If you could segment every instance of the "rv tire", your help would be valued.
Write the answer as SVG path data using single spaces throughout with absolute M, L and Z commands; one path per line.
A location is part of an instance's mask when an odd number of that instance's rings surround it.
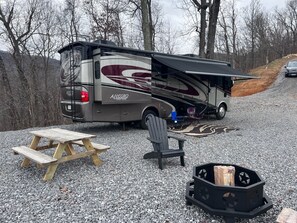
M 149 116 L 152 115 L 157 116 L 157 115 L 154 111 L 150 110 L 146 110 L 146 112 L 145 110 L 142 116 L 142 119 L 140 123 L 140 127 L 143 129 L 147 129 L 147 125 L 146 123 L 148 119 Z
M 220 104 L 217 110 L 216 114 L 216 118 L 219 120 L 223 119 L 225 117 L 226 113 L 227 110 L 225 105 L 224 104 Z

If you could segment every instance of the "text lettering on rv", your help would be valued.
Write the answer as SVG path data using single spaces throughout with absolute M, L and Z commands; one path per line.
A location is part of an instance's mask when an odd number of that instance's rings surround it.
M 129 95 L 130 94 L 114 94 L 110 96 L 110 99 L 113 99 L 119 101 L 123 101 L 128 99 Z

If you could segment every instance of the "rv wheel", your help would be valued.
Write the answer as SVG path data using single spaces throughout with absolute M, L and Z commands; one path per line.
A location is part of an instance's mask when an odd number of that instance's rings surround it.
M 218 111 L 216 113 L 216 118 L 219 120 L 223 119 L 225 117 L 226 113 L 226 106 L 224 104 L 220 104 L 219 108 L 218 106 Z
M 142 129 L 147 129 L 147 125 L 146 123 L 148 119 L 148 118 L 150 115 L 157 116 L 155 112 L 151 110 L 146 110 L 143 114 L 142 119 L 140 123 Z

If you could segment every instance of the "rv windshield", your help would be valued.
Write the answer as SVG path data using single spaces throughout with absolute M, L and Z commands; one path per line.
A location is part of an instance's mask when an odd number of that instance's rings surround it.
M 81 78 L 80 76 L 81 66 L 80 68 L 81 60 L 81 50 L 79 49 L 75 49 L 73 50 L 63 51 L 65 52 L 61 53 L 61 71 L 60 75 L 61 79 L 61 85 L 66 85 L 73 84 L 79 82 L 80 82 Z

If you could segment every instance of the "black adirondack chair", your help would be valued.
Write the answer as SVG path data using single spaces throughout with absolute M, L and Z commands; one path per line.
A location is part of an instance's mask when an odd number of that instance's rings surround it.
M 155 116 L 151 115 L 148 119 L 147 124 L 149 132 L 150 137 L 146 138 L 151 141 L 152 145 L 153 145 L 154 151 L 145 154 L 143 158 L 146 159 L 157 158 L 158 160 L 159 167 L 161 170 L 163 169 L 162 158 L 176 157 L 180 156 L 180 161 L 182 166 L 185 166 L 184 158 L 185 152 L 184 153 L 183 148 L 184 142 L 187 140 L 176 137 L 167 135 L 167 124 L 165 120 Z M 178 144 L 179 148 L 177 149 L 170 149 L 169 146 L 168 139 L 171 138 L 178 140 Z

